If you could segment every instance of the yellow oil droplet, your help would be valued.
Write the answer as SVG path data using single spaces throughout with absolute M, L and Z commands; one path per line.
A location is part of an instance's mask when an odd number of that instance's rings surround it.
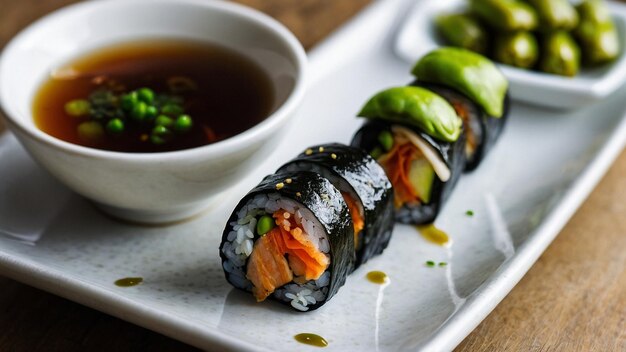
M 328 342 L 322 337 L 318 335 L 310 333 L 302 333 L 294 336 L 295 340 L 301 343 L 314 346 L 321 347 L 326 347 L 328 346 Z
M 142 283 L 143 282 L 143 278 L 139 277 L 129 277 L 127 278 L 123 278 L 115 281 L 114 285 L 121 287 L 129 287 L 136 286 Z
M 447 245 L 450 241 L 449 236 L 443 231 L 434 226 L 434 224 L 428 224 L 426 225 L 421 225 L 417 226 L 418 230 L 425 239 L 431 242 L 442 246 Z
M 389 279 L 386 273 L 385 273 L 381 271 L 369 271 L 366 276 L 369 281 L 373 283 L 381 285 L 387 283 Z

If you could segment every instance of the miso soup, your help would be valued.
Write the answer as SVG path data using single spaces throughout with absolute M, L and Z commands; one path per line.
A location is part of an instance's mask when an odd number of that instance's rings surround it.
M 80 57 L 53 71 L 36 95 L 33 108 L 35 124 L 39 129 L 59 139 L 83 146 L 120 152 L 143 153 L 171 151 L 197 147 L 213 143 L 243 132 L 266 118 L 272 111 L 274 100 L 273 86 L 267 74 L 251 60 L 229 49 L 205 43 L 186 41 L 163 40 L 126 43 L 100 49 Z

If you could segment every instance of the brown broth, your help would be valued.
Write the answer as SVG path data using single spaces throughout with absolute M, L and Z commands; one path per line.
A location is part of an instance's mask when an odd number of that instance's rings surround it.
M 172 151 L 197 147 L 213 143 L 243 132 L 265 119 L 271 112 L 274 100 L 272 83 L 266 73 L 252 61 L 233 51 L 219 46 L 199 42 L 166 40 L 162 41 L 146 41 L 120 44 L 100 49 L 77 59 L 55 71 L 41 87 L 35 97 L 33 107 L 35 125 L 41 130 L 55 137 L 71 143 L 101 149 L 124 152 L 142 153 Z M 185 113 L 193 118 L 193 129 L 163 145 L 154 145 L 147 137 L 151 130 L 149 126 L 127 124 L 125 133 L 116 137 L 108 135 L 98 143 L 86 142 L 79 137 L 77 130 L 79 124 L 90 119 L 73 117 L 65 112 L 64 104 L 74 99 L 85 99 L 93 92 L 104 87 L 118 94 L 148 86 L 157 93 L 168 93 L 168 80 L 174 77 L 190 78 L 198 88 L 183 94 Z

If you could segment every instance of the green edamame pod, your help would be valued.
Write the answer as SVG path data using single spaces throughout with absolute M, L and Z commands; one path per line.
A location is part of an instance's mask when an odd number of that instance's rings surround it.
M 456 14 L 441 15 L 437 17 L 435 22 L 438 30 L 445 40 L 449 45 L 463 48 L 477 52 L 482 53 L 486 52 L 488 44 L 488 37 L 487 33 L 480 23 L 476 19 L 469 15 L 460 13 Z
M 540 28 L 547 31 L 563 29 L 564 30 L 570 30 L 576 27 L 579 20 L 577 11 L 570 3 L 568 0 L 527 0 L 535 9 L 539 18 Z
M 539 55 L 537 41 L 532 33 L 525 31 L 518 31 L 501 34 L 496 37 L 493 54 L 495 60 L 502 63 L 522 68 L 530 68 L 534 66 L 537 61 Z
M 418 61 L 412 70 L 412 74 L 416 76 L 420 81 L 442 84 L 463 93 L 481 107 L 490 116 L 500 118 L 504 112 L 504 101 L 508 86 L 508 81 L 492 61 L 481 55 L 464 49 L 449 47 L 442 47 L 427 54 Z
M 470 10 L 486 23 L 495 28 L 502 30 L 512 31 L 521 30 L 532 30 L 538 27 L 538 17 L 536 12 L 529 4 L 516 0 L 470 0 Z
M 584 60 L 587 64 L 594 65 L 600 64 L 611 61 L 618 57 L 620 50 L 619 38 L 609 10 L 601 0 L 584 0 L 577 8 L 580 18 L 579 26 L 576 28 L 575 33 L 580 42 Z
M 386 89 L 378 93 L 367 102 L 358 115 L 365 118 L 378 119 L 396 123 L 401 123 L 417 127 L 430 136 L 443 141 L 452 142 L 456 141 L 461 133 L 462 121 L 457 115 L 454 109 L 445 99 L 431 91 L 420 87 L 409 86 Z
M 578 72 L 580 65 L 580 49 L 568 32 L 564 31 L 559 31 L 545 34 L 543 38 L 541 59 L 539 67 L 544 72 L 567 76 L 575 76 Z

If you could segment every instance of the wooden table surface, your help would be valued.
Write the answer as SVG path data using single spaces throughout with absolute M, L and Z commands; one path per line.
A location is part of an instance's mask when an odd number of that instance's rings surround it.
M 458 347 L 457 351 L 626 351 L 626 153 L 622 153 L 597 188 L 531 270 L 502 302 Z M 196 349 L 161 335 L 0 276 L 0 351 L 135 351 L 140 350 L 183 351 Z M 310 48 L 366 5 L 370 0 L 299 0 L 236 0 L 266 12 L 283 23 L 293 31 L 306 48 Z M 0 48 L 22 28 L 44 14 L 73 1 L 65 0 L 0 0 Z

